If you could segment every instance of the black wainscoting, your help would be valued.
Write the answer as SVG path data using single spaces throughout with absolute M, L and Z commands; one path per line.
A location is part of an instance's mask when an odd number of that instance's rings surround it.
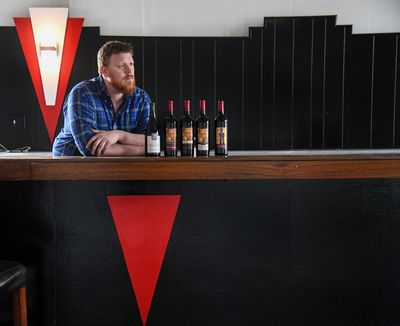
M 263 27 L 250 27 L 248 37 L 175 37 L 99 36 L 99 28 L 84 27 L 68 88 L 69 91 L 78 81 L 97 75 L 96 53 L 99 46 L 106 41 L 116 39 L 132 42 L 135 47 L 136 76 L 138 85 L 147 90 L 151 97 L 158 105 L 158 117 L 160 124 L 167 111 L 167 99 L 175 99 L 175 114 L 180 118 L 184 99 L 191 99 L 193 116 L 198 116 L 198 103 L 201 98 L 207 100 L 207 113 L 210 118 L 215 117 L 217 99 L 225 99 L 230 128 L 230 148 L 234 150 L 351 148 L 392 148 L 400 146 L 400 126 L 399 33 L 353 35 L 351 26 L 336 24 L 336 16 L 316 16 L 312 17 L 266 17 Z M 2 107 L 0 111 L 0 142 L 10 147 L 30 145 L 37 150 L 50 150 L 51 146 L 15 28 L 11 27 L 0 27 L 0 39 L 11 50 L 0 53 L 0 59 L 4 64 L 4 77 L 0 82 L 0 92 Z M 9 124 L 13 114 L 26 114 L 26 129 L 12 129 Z M 57 131 L 61 128 L 63 118 L 61 114 Z
M 400 180 L 306 180 L 208 181 L 89 181 L 0 182 L 0 202 L 3 212 L 0 222 L 0 245 L 2 258 L 19 259 L 29 267 L 29 310 L 30 326 L 66 325 L 141 325 L 140 317 L 106 195 L 145 195 L 182 194 L 181 200 L 155 291 L 147 325 L 274 325 L 278 326 L 295 325 L 400 325 L 400 237 Z M 6 322 L 3 305 L 0 323 Z

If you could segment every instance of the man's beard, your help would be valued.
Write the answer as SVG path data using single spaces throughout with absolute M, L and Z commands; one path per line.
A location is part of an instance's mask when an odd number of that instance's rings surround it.
M 125 95 L 132 95 L 134 92 L 136 87 L 134 78 L 128 79 L 125 78 L 124 80 L 120 82 L 112 78 L 110 78 L 109 81 L 112 86 L 117 90 L 121 92 Z

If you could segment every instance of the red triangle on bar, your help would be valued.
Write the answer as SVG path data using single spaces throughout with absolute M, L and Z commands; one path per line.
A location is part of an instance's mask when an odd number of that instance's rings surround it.
M 158 195 L 154 196 L 107 196 L 118 235 L 129 274 L 136 298 L 143 324 L 145 326 L 147 319 L 155 288 L 159 275 L 180 200 L 181 195 Z
M 61 65 L 56 101 L 55 106 L 47 106 L 45 103 L 44 94 L 38 59 L 34 41 L 32 26 L 30 18 L 19 18 L 13 17 L 28 67 L 42 113 L 49 137 L 51 142 L 53 142 L 58 121 L 65 94 L 79 41 L 84 18 L 68 18 L 66 28 L 63 53 Z

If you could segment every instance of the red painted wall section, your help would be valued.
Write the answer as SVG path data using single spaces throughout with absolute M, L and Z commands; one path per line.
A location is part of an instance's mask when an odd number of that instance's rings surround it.
M 162 195 L 158 196 L 107 196 L 127 267 L 139 309 L 143 324 L 144 326 L 146 323 L 152 300 L 164 257 L 181 197 L 180 195 Z
M 50 141 L 53 142 L 58 121 L 64 99 L 78 44 L 83 24 L 84 18 L 68 18 L 67 22 L 63 53 L 60 72 L 59 82 L 57 92 L 56 102 L 54 106 L 47 106 L 45 103 L 44 95 L 37 54 L 35 46 L 31 20 L 30 18 L 18 18 L 14 17 L 14 20 L 28 67 L 32 80 L 49 137 Z

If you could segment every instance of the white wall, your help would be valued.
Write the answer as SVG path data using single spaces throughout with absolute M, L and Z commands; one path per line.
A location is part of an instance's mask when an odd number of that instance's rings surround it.
M 65 6 L 70 8 L 70 17 L 85 17 L 85 26 L 100 26 L 102 35 L 132 35 L 161 36 L 166 35 L 201 36 L 248 36 L 248 26 L 262 26 L 264 16 L 336 15 L 338 24 L 353 24 L 353 33 L 377 33 L 400 32 L 400 0 L 249 0 L 243 1 L 225 0 L 60 0 L 20 0 L 16 1 L 2 1 L 0 5 L 0 26 L 13 26 L 12 16 L 29 17 L 28 8 L 41 6 L 56 7 L 61 7 Z

